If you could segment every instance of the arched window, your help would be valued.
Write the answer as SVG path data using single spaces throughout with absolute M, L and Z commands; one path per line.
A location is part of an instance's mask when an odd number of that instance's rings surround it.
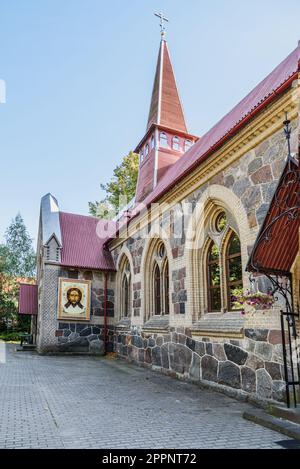
M 240 291 L 243 286 L 242 277 L 242 273 L 241 250 L 240 241 L 236 233 L 233 232 L 229 240 L 227 248 L 226 257 L 226 262 L 227 294 L 228 310 L 238 309 L 234 306 L 233 298 L 235 291 Z
M 131 290 L 131 275 L 130 266 L 128 258 L 124 255 L 120 268 L 120 278 L 119 282 L 120 288 L 120 314 L 121 318 L 130 317 L 131 315 L 131 303 L 132 299 Z
M 151 140 L 151 149 L 154 149 L 155 147 L 155 139 L 154 135 L 152 135 Z
M 208 311 L 210 312 L 221 311 L 221 289 L 220 266 L 220 260 L 219 249 L 213 241 L 210 244 L 208 251 L 207 266 L 207 274 L 208 296 Z
M 142 163 L 144 158 L 143 150 L 141 150 L 140 155 L 140 163 Z
M 149 153 L 149 146 L 150 145 L 146 144 L 145 149 L 145 157 L 147 157 Z
M 165 148 L 168 147 L 167 137 L 165 133 L 163 132 L 161 132 L 160 135 L 160 146 Z
M 192 145 L 192 141 L 187 139 L 185 141 L 184 148 L 186 152 Z
M 166 260 L 163 267 L 163 279 L 164 299 L 164 312 L 165 314 L 169 314 L 169 266 L 167 258 Z
M 153 248 L 152 254 L 148 265 L 151 266 L 151 272 L 148 273 L 150 282 L 149 284 L 150 290 L 146 293 L 146 297 L 149 298 L 149 317 L 151 314 L 160 315 L 169 314 L 170 307 L 169 296 L 169 266 L 167 254 L 164 242 L 158 241 Z
M 126 277 L 126 273 L 123 277 L 122 287 L 123 297 L 123 317 L 128 317 L 129 315 L 129 284 L 127 276 Z
M 180 142 L 179 137 L 175 136 L 174 136 L 172 140 L 172 148 L 175 150 L 180 150 Z
M 154 297 L 155 311 L 154 311 L 156 315 L 160 315 L 162 311 L 161 308 L 161 275 L 159 267 L 157 263 L 155 264 L 154 273 Z

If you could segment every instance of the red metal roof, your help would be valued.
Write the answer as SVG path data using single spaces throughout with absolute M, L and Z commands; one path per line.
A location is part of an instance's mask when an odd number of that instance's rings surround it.
M 143 200 L 142 204 L 137 204 L 132 211 L 131 219 L 138 215 L 140 210 L 154 202 L 158 202 L 162 196 L 170 190 L 198 166 L 215 151 L 219 148 L 256 114 L 274 99 L 287 89 L 298 76 L 300 55 L 300 46 L 299 46 L 282 62 L 260 83 L 236 106 L 211 129 L 203 136 L 179 159 L 172 165 L 158 183 L 152 192 Z
M 20 284 L 19 297 L 19 314 L 24 315 L 38 315 L 38 286 L 30 284 Z
M 160 46 L 158 58 L 154 82 L 150 107 L 147 128 L 147 132 L 153 124 L 161 125 L 172 129 L 187 133 L 187 129 L 185 121 L 182 107 L 171 62 L 167 44 L 163 38 L 160 44 Z
M 259 84 L 236 106 L 211 129 L 194 144 L 167 172 L 149 196 L 145 199 L 143 203 L 148 204 L 159 199 L 161 196 L 188 174 L 213 152 L 230 137 L 240 128 L 240 126 L 248 121 L 247 117 L 252 117 L 255 111 L 258 111 L 266 105 L 268 98 L 274 99 L 278 94 L 284 84 L 290 84 L 290 79 L 295 78 L 299 68 L 300 51 L 300 47 L 298 47 Z
M 103 247 L 105 241 L 115 228 L 115 222 L 106 220 L 102 220 L 92 217 L 60 212 L 60 223 L 62 238 L 61 265 L 71 267 L 102 270 L 115 270 L 114 263 L 110 252 Z
M 263 273 L 286 275 L 290 273 L 291 268 L 299 249 L 300 204 L 300 172 L 298 162 L 294 160 L 290 160 L 286 165 L 273 198 L 252 252 L 247 268 L 250 271 L 257 271 Z

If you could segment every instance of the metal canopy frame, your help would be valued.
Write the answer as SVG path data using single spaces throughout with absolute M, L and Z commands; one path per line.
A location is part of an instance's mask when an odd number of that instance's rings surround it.
M 299 311 L 295 312 L 293 303 L 292 276 L 291 272 L 286 268 L 273 268 L 263 263 L 257 256 L 258 249 L 269 245 L 274 239 L 274 234 L 276 225 L 283 229 L 288 229 L 293 223 L 297 223 L 297 229 L 299 229 L 300 221 L 300 170 L 298 160 L 292 157 L 290 142 L 291 132 L 290 121 L 287 116 L 284 122 L 284 132 L 287 140 L 288 154 L 286 165 L 277 187 L 265 219 L 256 241 L 246 268 L 247 271 L 251 272 L 250 282 L 255 282 L 255 274 L 264 274 L 269 280 L 272 286 L 269 292 L 276 300 L 280 294 L 284 300 L 285 306 L 285 310 L 281 310 L 281 325 L 284 369 L 286 388 L 286 396 L 287 406 L 290 407 L 291 403 L 290 388 L 292 388 L 292 393 L 294 406 L 297 407 L 297 388 L 300 389 L 299 346 L 295 320 L 299 317 Z M 285 251 L 285 258 L 293 255 L 293 253 Z M 295 259 L 288 259 L 290 265 Z

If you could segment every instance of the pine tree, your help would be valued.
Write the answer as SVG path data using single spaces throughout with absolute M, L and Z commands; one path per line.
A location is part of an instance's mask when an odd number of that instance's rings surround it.
M 18 213 L 7 229 L 5 235 L 6 243 L 5 247 L 7 251 L 5 271 L 10 277 L 33 277 L 35 274 L 35 254 L 32 245 L 32 240 L 25 226 L 22 216 Z

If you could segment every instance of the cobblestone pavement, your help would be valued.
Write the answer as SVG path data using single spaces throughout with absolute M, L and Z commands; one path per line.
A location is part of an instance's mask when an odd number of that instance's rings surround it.
M 179 381 L 152 371 L 117 360 L 77 356 L 42 356 L 29 352 L 15 352 L 15 345 L 7 345 L 7 360 L 5 364 L 0 363 L 0 448 L 176 448 L 281 448 L 275 442 L 289 439 L 282 435 L 242 419 L 241 413 L 250 406 L 217 393 L 201 389 L 195 385 Z

